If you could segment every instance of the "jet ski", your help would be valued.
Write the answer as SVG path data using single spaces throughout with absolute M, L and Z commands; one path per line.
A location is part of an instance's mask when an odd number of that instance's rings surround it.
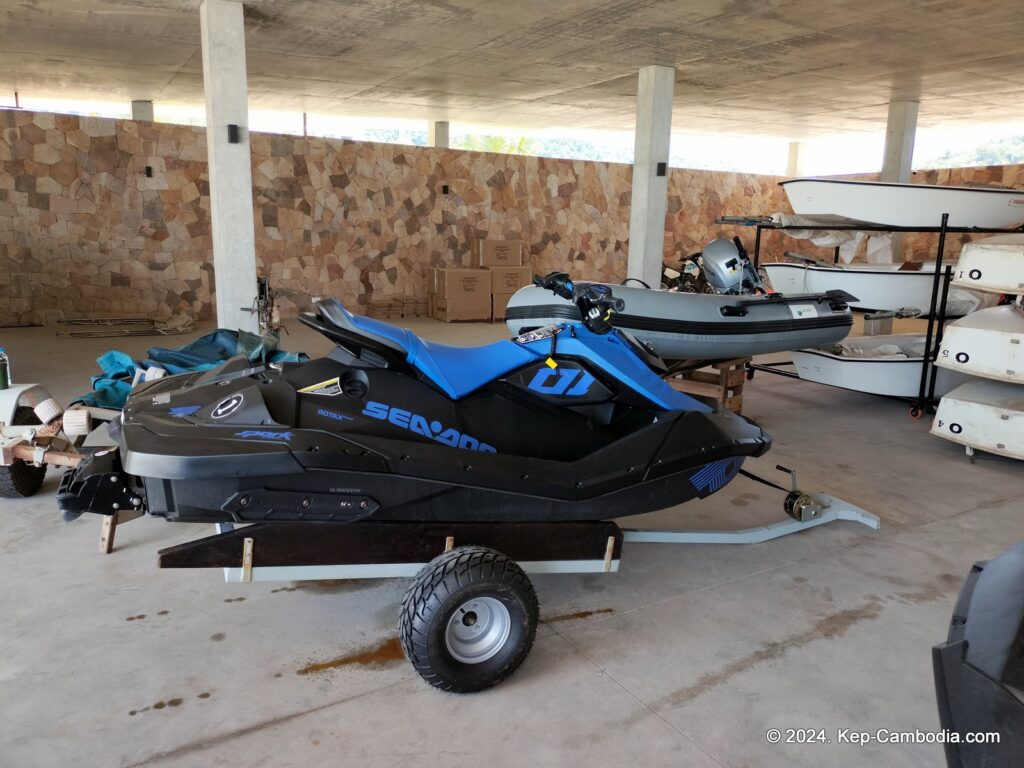
M 853 325 L 849 303 L 858 299 L 842 290 L 784 295 L 772 292 L 753 265 L 737 237 L 732 242 L 721 237 L 708 244 L 700 255 L 689 257 L 676 277 L 663 275 L 663 284 L 672 288 L 667 290 L 629 285 L 614 286 L 614 295 L 624 301 L 624 309 L 613 316 L 612 323 L 652 346 L 657 354 L 667 360 L 723 360 L 835 343 L 845 338 Z M 534 286 L 526 286 L 511 297 L 506 310 L 506 324 L 513 335 L 562 321 L 579 319 L 578 311 L 571 301 L 557 298 Z
M 137 386 L 108 432 L 117 446 L 97 451 L 64 475 L 57 501 L 66 521 L 88 511 L 108 515 L 131 508 L 175 522 L 474 522 L 597 521 L 661 509 L 717 492 L 737 474 L 745 458 L 767 452 L 771 438 L 750 420 L 673 390 L 663 381 L 664 363 L 643 343 L 615 326 L 624 302 L 606 285 L 573 282 L 562 272 L 535 279 L 536 287 L 565 299 L 578 317 L 481 347 L 454 347 L 421 339 L 406 329 L 350 313 L 336 300 L 323 301 L 299 319 L 337 344 L 327 356 L 306 362 L 255 365 L 239 355 L 213 369 L 163 378 Z

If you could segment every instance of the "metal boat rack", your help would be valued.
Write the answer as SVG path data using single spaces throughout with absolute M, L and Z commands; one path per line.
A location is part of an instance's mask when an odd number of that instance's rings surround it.
M 778 224 L 770 217 L 721 216 L 715 223 L 756 227 L 753 261 L 755 268 L 759 268 L 762 236 L 763 230 L 850 231 L 897 233 L 938 233 L 935 270 L 928 314 L 922 370 L 917 397 L 912 402 L 909 413 L 915 420 L 933 412 L 937 401 L 935 394 L 937 371 L 936 360 L 943 336 L 949 288 L 952 280 L 952 266 L 943 267 L 946 239 L 948 234 L 1024 234 L 1024 225 L 1013 228 L 953 227 L 948 225 L 949 213 L 943 213 L 940 226 L 892 226 L 863 223 L 854 224 L 784 225 Z M 794 371 L 779 370 L 792 365 L 791 361 L 770 363 L 752 363 L 747 365 L 747 378 L 751 379 L 756 371 L 800 379 Z M 833 263 L 838 263 L 839 247 L 834 252 Z
M 265 522 L 236 527 L 231 523 L 216 523 L 216 534 L 159 550 L 158 561 L 160 568 L 221 568 L 226 582 L 281 581 L 414 577 L 437 556 L 457 546 L 474 545 L 496 550 L 517 562 L 527 574 L 610 573 L 618 571 L 624 543 L 699 544 L 756 544 L 840 520 L 857 522 L 877 530 L 880 526 L 879 517 L 826 493 L 801 493 L 795 489 L 795 480 L 783 506 L 789 518 L 752 529 L 711 531 L 649 530 L 621 528 L 613 521 L 505 523 L 450 523 L 374 522 L 347 524 L 308 522 Z

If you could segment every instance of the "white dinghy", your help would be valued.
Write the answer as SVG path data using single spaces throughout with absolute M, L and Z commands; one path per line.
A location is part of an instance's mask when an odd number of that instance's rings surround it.
M 949 213 L 948 227 L 1008 228 L 1024 221 L 1024 191 L 987 188 L 808 178 L 780 181 L 795 213 L 799 215 L 816 216 L 835 215 L 886 226 L 903 227 L 938 226 L 944 213 Z
M 935 275 L 935 262 L 914 262 L 920 269 L 908 269 L 900 264 L 859 264 L 831 265 L 809 259 L 800 263 L 784 262 L 762 263 L 773 289 L 783 293 L 812 293 L 830 290 L 843 290 L 858 298 L 850 303 L 853 308 L 866 311 L 896 311 L 902 308 L 915 307 L 925 314 L 929 311 Z M 964 315 L 986 305 L 986 299 L 979 293 L 961 288 L 951 288 L 947 302 L 947 316 Z M 801 258 L 796 254 L 786 254 L 790 258 Z
M 977 376 L 1024 385 L 1024 308 L 1018 305 L 1005 305 L 981 310 L 960 319 L 946 326 L 936 362 L 941 367 Z M 1024 272 L 1024 261 L 1018 271 Z
M 924 312 L 928 311 L 933 286 L 935 263 L 925 264 L 917 271 L 900 270 L 900 264 L 858 264 L 836 265 L 783 262 L 762 263 L 773 289 L 785 294 L 794 293 L 817 292 L 821 290 L 838 289 L 846 291 L 859 299 L 850 306 L 865 311 L 894 311 L 904 307 L 917 307 Z
M 997 293 L 1014 294 L 1024 294 L 1024 235 L 1011 234 L 992 237 L 966 244 L 962 249 L 953 278 L 953 286 Z
M 941 399 L 932 423 L 931 433 L 966 446 L 969 456 L 976 449 L 1017 459 L 1024 460 L 1024 396 L 1020 385 L 982 379 L 976 379 L 956 388 Z
M 925 336 L 921 334 L 890 334 L 847 338 L 842 342 L 826 345 L 813 349 L 802 349 L 791 353 L 792 362 L 800 379 L 870 394 L 903 398 L 918 397 L 924 359 Z M 969 379 L 969 375 L 941 369 L 936 372 L 936 395 L 942 395 Z

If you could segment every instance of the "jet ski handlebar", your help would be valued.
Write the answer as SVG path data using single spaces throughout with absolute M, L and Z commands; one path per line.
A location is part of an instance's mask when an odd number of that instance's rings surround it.
M 612 327 L 610 321 L 611 315 L 624 309 L 625 303 L 622 299 L 614 297 L 609 286 L 601 284 L 588 284 L 581 286 L 576 285 L 566 273 L 552 272 L 545 276 L 534 276 L 533 283 L 575 303 L 580 312 L 582 321 L 587 328 L 596 333 L 608 333 Z

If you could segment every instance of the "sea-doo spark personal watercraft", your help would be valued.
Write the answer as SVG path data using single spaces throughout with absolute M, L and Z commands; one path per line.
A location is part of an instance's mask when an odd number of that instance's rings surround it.
M 177 522 L 513 522 L 602 520 L 660 509 L 716 492 L 736 475 L 745 457 L 763 454 L 771 439 L 751 421 L 673 390 L 658 376 L 664 365 L 648 346 L 612 326 L 611 318 L 624 304 L 607 286 L 575 283 L 555 272 L 534 282 L 573 303 L 581 320 L 553 325 L 485 346 L 466 349 L 422 340 L 406 329 L 349 313 L 337 300 L 324 301 L 299 319 L 337 343 L 328 356 L 307 362 L 256 366 L 239 356 L 212 370 L 163 378 L 137 387 L 109 431 L 117 447 L 97 452 L 64 476 L 58 502 L 66 520 L 88 511 L 106 514 L 135 508 Z

